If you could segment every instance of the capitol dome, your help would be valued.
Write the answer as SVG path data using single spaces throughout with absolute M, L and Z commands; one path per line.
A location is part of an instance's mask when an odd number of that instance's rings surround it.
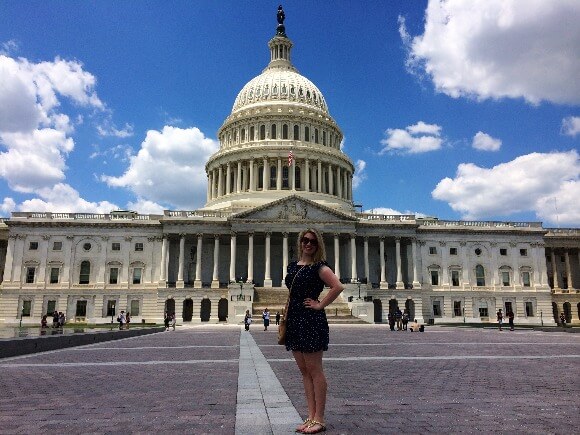
M 208 188 L 205 209 L 227 211 L 236 213 L 293 195 L 299 196 L 320 204 L 349 213 L 353 212 L 352 191 L 353 163 L 340 148 L 343 135 L 335 120 L 331 117 L 325 98 L 316 85 L 300 74 L 291 62 L 290 54 L 293 44 L 286 34 L 282 19 L 277 28 L 276 35 L 268 42 L 270 61 L 262 73 L 249 81 L 237 95 L 231 111 L 218 131 L 220 149 L 210 157 L 206 165 Z

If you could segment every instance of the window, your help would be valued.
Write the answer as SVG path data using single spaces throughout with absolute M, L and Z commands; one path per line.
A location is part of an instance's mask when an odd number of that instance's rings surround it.
M 505 286 L 509 286 L 510 284 L 510 275 L 509 271 L 502 271 L 501 273 L 502 281 L 502 285 Z
M 53 243 L 53 251 L 61 251 L 62 249 L 62 242 L 60 241 L 56 241 L 54 242 Z
M 476 273 L 476 286 L 485 286 L 485 273 L 484 269 L 482 265 L 476 265 L 475 271 Z
M 30 242 L 29 245 L 29 250 L 37 250 L 38 248 L 38 242 Z
M 139 316 L 140 314 L 140 301 L 138 300 L 131 300 L 130 307 L 130 312 L 131 316 Z
M 282 188 L 289 188 L 289 169 L 287 166 L 283 166 L 282 171 Z
M 81 264 L 80 269 L 79 280 L 79 284 L 89 284 L 90 272 L 90 262 L 88 261 L 83 261 Z
M 431 284 L 434 286 L 438 286 L 439 284 L 439 273 L 437 270 L 433 270 L 430 272 L 431 276 Z
M 299 125 L 294 125 L 294 132 L 293 137 L 294 135 L 294 140 L 300 140 L 300 130 Z
M 480 301 L 479 309 L 479 313 L 480 317 L 489 317 L 487 301 Z
M 452 286 L 457 287 L 460 285 L 459 276 L 459 270 L 452 270 L 451 272 L 451 276 Z
M 432 255 L 436 255 L 437 253 L 437 248 L 433 246 L 430 246 L 429 249 L 429 254 Z
M 440 317 L 442 316 L 441 311 L 441 305 L 440 301 L 433 301 L 433 316 L 436 317 Z
M 462 312 L 461 301 L 454 301 L 454 316 L 458 317 L 462 316 Z
M 48 300 L 47 303 L 46 314 L 48 315 L 52 315 L 56 309 L 56 300 Z
M 506 314 L 512 312 L 513 312 L 512 302 L 510 301 L 506 301 L 504 305 L 504 313 Z
M 323 131 L 322 136 L 323 141 L 323 145 L 325 146 L 327 145 L 326 132 L 327 131 Z
M 295 169 L 295 182 L 294 182 L 296 190 L 297 189 L 301 189 L 301 170 L 299 166 L 296 166 Z
M 262 166 L 261 165 L 258 169 L 258 189 L 262 189 L 264 188 L 263 183 L 263 175 L 264 167 Z
M 525 308 L 526 316 L 529 317 L 534 317 L 534 309 L 533 304 L 531 301 L 527 301 L 526 303 L 525 301 Z
M 507 256 L 507 249 L 505 248 L 500 248 L 500 255 L 503 256 Z
M 242 127 L 240 134 L 240 140 L 241 142 L 245 142 L 246 138 L 246 130 L 243 128 Z
M 90 251 L 92 247 L 91 243 L 84 243 L 83 245 L 83 249 L 86 251 Z
M 265 140 L 266 133 L 265 126 L 266 125 L 261 125 L 260 128 L 260 140 Z
M 32 266 L 30 266 L 26 268 L 26 283 L 34 283 L 35 281 L 35 275 L 36 267 Z
M 50 284 L 57 284 L 59 281 L 60 268 L 56 267 L 51 267 L 50 272 Z
M 143 250 L 143 243 L 139 242 L 135 243 L 135 251 L 138 252 L 142 252 Z
M 119 272 L 119 268 L 115 267 L 111 267 L 110 269 L 109 276 L 109 284 L 117 284 L 118 282 Z
M 80 317 L 86 317 L 87 307 L 87 301 L 85 300 L 78 300 L 76 305 L 76 309 L 75 316 Z
M 520 256 L 524 256 L 524 257 L 528 255 L 527 253 L 527 249 L 520 249 Z
M 270 139 L 276 139 L 277 137 L 277 128 L 276 124 L 272 124 L 271 127 L 271 135 Z
M 287 124 L 283 124 L 282 128 L 282 139 L 288 139 L 289 133 L 288 125 Z
M 307 142 L 311 141 L 310 140 L 310 130 L 308 126 L 306 126 L 305 129 L 304 140 Z
M 112 245 L 112 251 L 119 251 L 121 250 L 121 246 L 120 242 L 113 242 Z
M 250 136 L 249 138 L 252 142 L 255 138 L 255 130 L 254 126 L 251 126 L 250 129 L 249 134 Z
M 531 272 L 525 271 L 523 272 L 522 273 L 522 282 L 524 287 L 529 287 L 531 286 L 530 273 Z
M 314 133 L 314 139 L 315 143 L 319 144 L 319 132 L 317 128 L 315 128 Z
M 483 251 L 479 248 L 476 248 L 474 251 L 477 256 L 480 256 L 482 252 Z
M 115 316 L 116 312 L 115 308 L 116 306 L 116 301 L 114 300 L 108 300 L 107 303 L 107 316 Z
M 276 166 L 271 166 L 270 169 L 270 181 L 269 186 L 271 189 L 275 189 L 277 186 L 277 170 Z
M 31 309 L 32 301 L 30 300 L 24 300 L 22 305 L 22 309 L 21 316 L 24 317 L 30 317 L 31 315 Z
M 452 247 L 451 249 L 450 247 L 450 255 L 455 256 L 457 255 L 457 251 L 458 252 L 456 247 Z
M 132 283 L 135 284 L 141 284 L 142 270 L 143 269 L 138 267 L 133 269 L 133 276 Z

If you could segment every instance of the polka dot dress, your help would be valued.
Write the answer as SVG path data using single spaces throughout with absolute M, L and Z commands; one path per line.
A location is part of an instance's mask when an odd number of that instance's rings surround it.
M 286 349 L 293 351 L 310 352 L 327 351 L 329 340 L 329 328 L 324 310 L 315 310 L 304 307 L 303 302 L 306 298 L 317 300 L 324 287 L 324 283 L 319 276 L 319 268 L 328 264 L 325 262 L 303 266 L 293 262 L 288 265 L 285 283 L 288 288 L 292 286 L 291 295 L 287 318 L 286 343 Z

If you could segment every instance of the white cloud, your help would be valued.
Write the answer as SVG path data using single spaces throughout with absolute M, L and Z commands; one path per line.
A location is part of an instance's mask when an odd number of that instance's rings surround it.
M 118 129 L 113 125 L 109 125 L 109 123 L 105 123 L 105 124 L 97 126 L 97 131 L 99 135 L 103 137 L 110 136 L 121 138 L 125 138 L 133 136 L 134 132 L 133 131 L 133 126 L 127 123 L 125 125 L 122 129 Z
M 502 145 L 502 141 L 494 138 L 487 134 L 480 131 L 474 136 L 472 143 L 472 148 L 483 151 L 499 151 Z
M 580 70 L 580 57 L 577 52 L 580 44 L 580 2 L 573 0 L 547 1 L 543 0 L 429 0 L 426 12 L 424 33 L 413 38 L 407 33 L 404 18 L 399 18 L 399 32 L 408 49 L 407 66 L 410 72 L 429 75 L 437 90 L 452 97 L 472 96 L 480 99 L 523 98 L 534 105 L 544 100 L 566 104 L 578 104 L 580 100 L 580 82 L 577 75 Z
M 415 154 L 433 151 L 440 149 L 443 143 L 441 136 L 441 127 L 434 124 L 427 124 L 420 120 L 417 124 L 409 126 L 404 129 L 387 129 L 385 133 L 387 137 L 381 141 L 383 147 L 379 154 L 384 154 L 388 152 Z
M 433 198 L 448 202 L 451 208 L 460 213 L 464 219 L 480 219 L 498 216 L 508 216 L 516 213 L 534 211 L 538 217 L 553 224 L 557 222 L 566 225 L 577 225 L 580 219 L 580 157 L 576 149 L 568 152 L 536 153 L 521 156 L 509 162 L 500 164 L 490 169 L 479 167 L 471 163 L 459 164 L 455 179 L 447 178 L 441 180 L 432 192 Z M 553 206 L 553 198 L 561 198 L 561 209 L 557 214 Z
M 570 116 L 563 119 L 562 124 L 561 133 L 565 135 L 574 137 L 580 133 L 580 117 Z
M 130 166 L 124 174 L 118 177 L 104 175 L 100 178 L 110 186 L 129 188 L 143 201 L 166 204 L 183 209 L 193 209 L 201 206 L 206 202 L 207 182 L 205 171 L 205 163 L 211 155 L 219 149 L 216 141 L 208 138 L 196 127 L 185 129 L 169 126 L 165 126 L 162 131 L 149 130 L 137 155 L 131 157 Z
M 355 164 L 355 172 L 353 176 L 352 185 L 353 189 L 355 189 L 359 187 L 363 181 L 367 179 L 367 175 L 365 171 L 366 167 L 366 162 L 363 160 L 357 160 Z
M 0 54 L 4 54 L 9 55 L 14 52 L 18 51 L 19 46 L 17 41 L 13 39 L 7 41 L 0 44 Z
M 16 209 L 16 204 L 14 200 L 12 198 L 6 197 L 0 205 L 0 212 L 2 217 L 9 217 L 12 212 Z
M 387 207 L 378 207 L 372 209 L 364 210 L 364 213 L 380 214 L 385 215 L 413 215 L 417 218 L 427 216 L 423 213 L 417 212 L 407 210 L 403 212 Z
M 143 198 L 138 198 L 138 200 L 134 202 L 130 202 L 127 207 L 129 210 L 133 210 L 138 212 L 141 214 L 163 214 L 164 207 L 154 202 L 142 199 Z
M 118 206 L 107 201 L 91 202 L 82 199 L 77 191 L 69 185 L 63 183 L 59 183 L 49 188 L 41 188 L 36 193 L 40 197 L 25 201 L 17 207 L 18 210 L 25 211 L 49 212 L 104 213 L 108 213 L 113 210 L 119 209 Z

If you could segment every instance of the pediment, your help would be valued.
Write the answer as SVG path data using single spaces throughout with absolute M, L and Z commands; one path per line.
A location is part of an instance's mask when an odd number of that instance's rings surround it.
M 232 216 L 231 220 L 242 220 L 246 221 L 250 220 L 263 221 L 290 222 L 328 222 L 332 221 L 357 222 L 355 217 L 297 196 L 290 196 L 263 205 L 250 210 L 245 211 Z

